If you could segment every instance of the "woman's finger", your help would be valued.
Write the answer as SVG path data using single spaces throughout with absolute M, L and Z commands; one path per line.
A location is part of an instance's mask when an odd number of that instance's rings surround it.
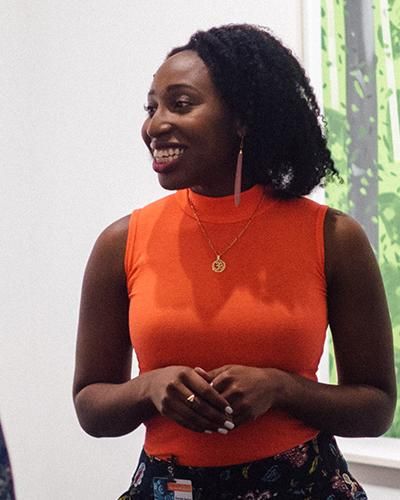
M 197 387 L 197 392 L 190 392 L 194 390 L 182 384 L 180 384 L 175 387 L 176 393 L 175 402 L 176 404 L 175 409 L 181 412 L 192 419 L 198 416 L 207 421 L 207 428 L 214 430 L 218 430 L 218 428 L 224 428 L 231 429 L 234 427 L 230 422 L 229 414 L 217 408 L 206 399 L 202 397 L 201 392 Z M 192 412 L 192 414 L 188 414 L 187 408 Z M 215 391 L 210 386 L 208 390 Z M 224 402 L 224 407 L 226 408 L 226 404 Z M 183 410 L 182 409 L 182 404 L 184 405 Z M 217 393 L 218 397 L 221 396 Z
M 219 375 L 224 372 L 228 370 L 232 365 L 223 365 L 223 366 L 216 368 L 205 373 L 213 380 Z
M 195 419 L 190 416 L 184 414 L 184 410 L 178 408 L 175 410 L 168 411 L 165 416 L 174 421 L 180 425 L 187 428 L 192 431 L 202 433 L 200 432 L 205 432 L 208 428 L 207 422 L 200 419 Z
M 218 432 L 222 434 L 226 434 L 235 426 L 227 418 L 196 396 L 189 401 L 187 399 L 176 399 L 167 406 L 165 414 L 169 418 L 171 418 L 181 425 L 197 432 L 203 432 L 207 431 L 214 432 Z
M 227 397 L 226 399 L 226 394 L 222 394 L 231 386 L 232 382 L 231 378 L 227 377 L 225 373 L 226 372 L 222 372 L 214 378 L 212 382 L 212 387 L 228 401 Z M 229 398 L 229 402 L 232 403 L 232 402 Z
M 200 367 L 195 367 L 194 369 L 200 376 L 204 378 L 205 381 L 211 384 L 212 384 L 212 380 L 213 380 L 211 376 L 205 370 Z
M 214 386 L 209 383 L 194 369 L 193 375 L 188 375 L 187 377 L 183 382 L 191 392 L 188 396 L 193 393 L 201 399 L 207 402 L 211 406 L 223 414 L 232 415 L 232 409 L 229 402 L 220 393 Z
M 179 379 L 179 384 L 175 384 L 175 388 L 179 386 L 183 396 L 184 394 L 187 397 L 193 393 L 222 413 L 229 413 L 229 402 L 194 369 L 189 371 L 183 371 Z M 182 390 L 182 385 L 188 389 L 189 393 Z

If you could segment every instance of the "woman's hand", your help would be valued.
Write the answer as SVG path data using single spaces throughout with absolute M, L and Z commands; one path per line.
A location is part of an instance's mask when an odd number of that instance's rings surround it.
M 154 406 L 160 414 L 195 432 L 211 432 L 216 431 L 226 435 L 234 426 L 230 417 L 232 411 L 227 400 L 194 369 L 183 366 L 170 366 L 150 372 L 149 396 Z M 192 396 L 192 401 L 187 399 Z
M 226 365 L 205 373 L 201 368 L 195 368 L 196 372 L 200 375 L 229 402 L 233 410 L 233 419 L 236 426 L 250 420 L 253 420 L 264 414 L 274 405 L 278 388 L 277 379 L 276 375 L 278 370 L 237 365 Z

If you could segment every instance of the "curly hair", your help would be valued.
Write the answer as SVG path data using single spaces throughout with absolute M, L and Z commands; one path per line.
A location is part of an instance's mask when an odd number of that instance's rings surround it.
M 207 66 L 214 84 L 221 97 L 230 108 L 246 130 L 244 145 L 244 159 L 243 168 L 247 176 L 254 182 L 272 186 L 278 195 L 289 198 L 309 194 L 312 189 L 339 174 L 333 163 L 324 132 L 325 121 L 322 116 L 309 80 L 304 70 L 291 51 L 282 44 L 267 28 L 246 24 L 230 24 L 194 33 L 186 45 L 175 48 L 169 52 L 168 57 L 185 50 L 194 50 Z

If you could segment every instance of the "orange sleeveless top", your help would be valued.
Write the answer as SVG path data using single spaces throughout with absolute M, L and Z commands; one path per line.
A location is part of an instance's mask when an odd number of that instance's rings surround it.
M 279 368 L 314 380 L 323 348 L 327 326 L 326 281 L 324 271 L 323 223 L 327 207 L 307 199 L 279 200 L 264 186 L 257 185 L 242 194 L 240 207 L 234 207 L 233 196 L 214 198 L 191 193 L 191 198 L 215 248 L 221 252 L 233 241 L 254 211 L 264 193 L 264 198 L 246 232 L 223 256 L 227 268 L 221 273 L 212 272 L 211 265 L 215 257 L 199 227 L 188 203 L 186 190 L 182 190 L 134 211 L 130 219 L 125 259 L 128 292 L 130 300 L 129 320 L 131 340 L 137 356 L 141 373 L 171 365 L 199 366 L 206 370 L 229 364 Z M 156 416 L 146 421 L 145 452 L 164 459 L 174 454 L 181 465 L 204 466 L 223 466 L 256 460 L 276 454 L 313 438 L 318 432 L 283 411 L 271 410 L 256 420 L 237 427 L 227 435 L 195 433 L 162 416 Z

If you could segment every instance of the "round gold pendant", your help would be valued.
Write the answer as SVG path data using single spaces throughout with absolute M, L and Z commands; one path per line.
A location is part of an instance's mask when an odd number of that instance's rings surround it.
M 216 260 L 212 263 L 212 270 L 217 273 L 220 273 L 224 271 L 226 267 L 226 263 L 218 256 Z

